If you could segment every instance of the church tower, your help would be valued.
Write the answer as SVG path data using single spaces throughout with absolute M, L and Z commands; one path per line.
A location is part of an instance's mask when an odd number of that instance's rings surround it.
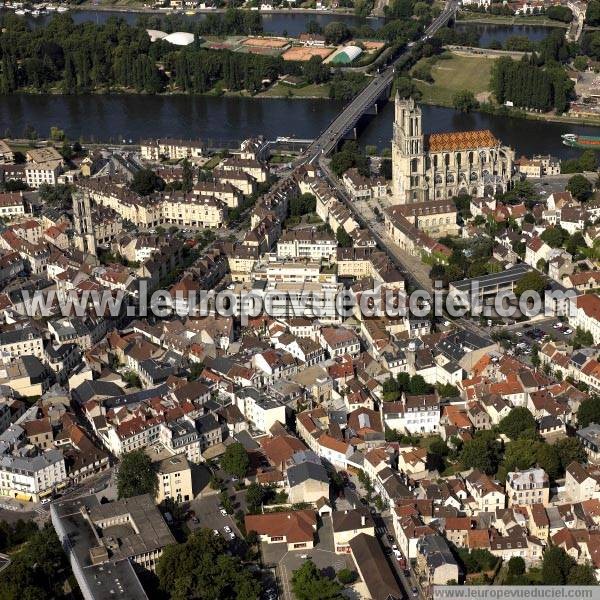
M 74 243 L 76 248 L 85 253 L 95 255 L 97 254 L 96 241 L 92 219 L 91 200 L 88 193 L 77 190 L 73 195 L 73 217 L 75 234 L 74 237 Z
M 393 127 L 392 152 L 392 171 L 394 200 L 401 204 L 424 201 L 428 200 L 428 193 L 425 175 L 425 162 L 424 139 L 422 128 L 422 114 L 421 109 L 412 98 L 401 99 L 397 92 L 395 100 L 395 119 Z

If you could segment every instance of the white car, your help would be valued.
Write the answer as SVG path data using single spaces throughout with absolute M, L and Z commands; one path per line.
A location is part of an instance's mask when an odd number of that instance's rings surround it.
M 213 529 L 213 535 L 216 536 L 214 537 L 219 536 L 219 531 L 217 529 Z
M 232 532 L 231 527 L 227 525 L 226 524 L 223 528 L 226 533 L 231 534 Z
M 226 516 L 227 516 L 227 511 L 223 508 L 222 507 L 218 510 L 220 510 L 221 515 Z
M 235 534 L 232 532 L 228 534 L 230 535 L 229 536 L 230 540 L 235 540 L 236 538 Z
M 564 332 L 565 335 L 571 335 L 573 332 L 573 330 L 569 328 L 568 330 L 567 328 Z

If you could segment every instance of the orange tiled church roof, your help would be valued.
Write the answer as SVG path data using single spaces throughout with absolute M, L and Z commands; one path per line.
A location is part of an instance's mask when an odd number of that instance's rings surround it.
M 430 134 L 427 138 L 429 151 L 434 152 L 444 151 L 446 150 L 450 151 L 472 149 L 482 147 L 493 147 L 499 144 L 499 142 L 490 130 L 478 130 L 476 131 L 471 131 L 444 133 L 438 133 Z

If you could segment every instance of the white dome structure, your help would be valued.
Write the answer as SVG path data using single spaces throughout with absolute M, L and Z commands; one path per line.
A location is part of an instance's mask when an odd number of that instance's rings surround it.
M 186 46 L 194 42 L 194 34 L 186 32 L 175 32 L 170 34 L 163 38 L 166 42 L 174 45 L 181 46 Z
M 153 42 L 157 41 L 157 40 L 166 38 L 168 35 L 167 33 L 162 31 L 149 29 L 148 28 L 147 32 L 150 38 L 150 41 Z
M 340 51 L 336 52 L 335 56 L 331 58 L 331 63 L 336 64 L 349 64 L 359 56 L 361 55 L 363 51 L 360 47 L 356 46 L 349 45 L 344 47 Z

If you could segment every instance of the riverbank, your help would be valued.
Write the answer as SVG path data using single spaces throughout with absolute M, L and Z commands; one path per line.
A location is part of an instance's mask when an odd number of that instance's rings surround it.
M 457 13 L 457 23 L 464 24 L 470 23 L 496 25 L 512 26 L 517 25 L 527 25 L 539 27 L 558 28 L 568 29 L 569 24 L 550 19 L 542 15 L 523 16 L 515 15 L 508 16 L 500 15 L 491 15 L 486 13 L 464 12 Z
M 98 5 L 89 0 L 80 4 L 71 6 L 70 9 L 76 11 L 137 13 L 167 15 L 189 15 L 188 11 L 182 9 L 176 11 L 170 8 L 166 9 L 154 8 L 138 2 L 117 3 L 110 5 Z M 357 16 L 352 9 L 344 8 L 331 9 L 329 8 L 320 10 L 295 7 L 288 8 L 273 8 L 266 10 L 256 10 L 261 14 L 272 14 L 276 15 L 285 14 L 303 14 L 326 15 Z M 226 12 L 227 8 L 194 8 L 189 11 L 195 14 L 222 14 Z M 367 17 L 367 19 L 379 19 L 374 14 Z

